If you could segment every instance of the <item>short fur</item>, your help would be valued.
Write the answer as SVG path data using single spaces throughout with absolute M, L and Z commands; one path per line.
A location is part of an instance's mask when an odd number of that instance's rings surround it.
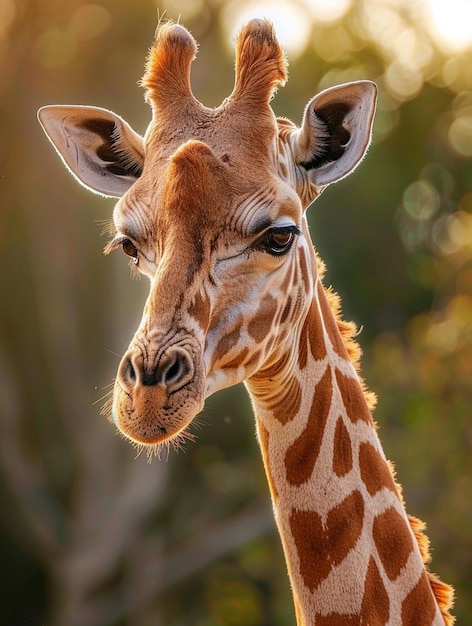
M 360 332 L 354 322 L 347 322 L 343 320 L 341 310 L 341 298 L 330 288 L 325 290 L 332 311 L 350 359 L 358 374 L 360 374 L 360 362 L 362 354 L 362 350 L 355 338 Z M 437 601 L 446 626 L 453 626 L 456 618 L 449 613 L 454 603 L 454 591 L 451 586 L 443 582 L 427 568 L 427 573 L 432 590 Z M 409 521 L 419 547 L 424 564 L 428 566 L 431 560 L 429 538 L 425 535 L 426 524 L 414 516 L 408 515 Z M 376 395 L 367 389 L 364 380 L 360 378 L 365 397 L 369 407 L 373 411 L 377 402 Z M 389 467 L 400 497 L 404 504 L 401 486 L 396 479 L 394 464 L 389 460 Z M 323 261 L 317 256 L 319 276 L 322 280 L 326 268 Z
M 120 364 L 116 378 L 111 413 L 120 432 L 152 453 L 171 442 L 178 446 L 193 437 L 188 431 L 208 394 L 245 380 L 252 395 L 261 447 L 293 589 L 298 625 L 353 623 L 394 619 L 416 626 L 419 611 L 427 610 L 431 623 L 451 625 L 452 590 L 427 571 L 429 551 L 423 524 L 406 514 L 392 464 L 386 462 L 370 418 L 376 400 L 359 376 L 360 352 L 355 324 L 342 321 L 339 297 L 330 289 L 323 291 L 316 275 L 324 272 L 324 264 L 313 255 L 305 211 L 326 186 L 350 174 L 363 159 L 370 141 L 378 88 L 370 81 L 359 81 L 327 89 L 313 98 L 305 109 L 301 129 L 286 120 L 277 120 L 268 102 L 287 77 L 287 62 L 268 21 L 255 19 L 242 29 L 237 40 L 235 88 L 219 108 L 207 109 L 192 96 L 189 71 L 197 49 L 196 41 L 180 24 L 160 24 L 142 82 L 154 116 L 143 138 L 115 113 L 93 107 L 52 106 L 41 109 L 39 119 L 67 167 L 83 185 L 96 192 L 121 198 L 115 208 L 113 238 L 106 251 L 121 247 L 137 269 L 152 280 L 141 323 Z M 386 580 L 395 581 L 404 567 L 407 574 L 397 590 Z M 392 542 L 401 554 L 391 552 Z

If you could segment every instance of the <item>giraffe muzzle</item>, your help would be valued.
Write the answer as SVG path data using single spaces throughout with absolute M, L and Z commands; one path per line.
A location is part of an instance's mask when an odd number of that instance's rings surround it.
M 112 412 L 114 421 L 121 432 L 127 437 L 140 444 L 160 444 L 178 435 L 182 430 L 186 428 L 195 416 L 203 408 L 205 386 L 203 380 L 201 359 L 194 350 L 180 345 L 172 345 L 163 350 L 155 360 L 151 359 L 148 351 L 142 351 L 132 346 L 122 358 L 115 383 Z

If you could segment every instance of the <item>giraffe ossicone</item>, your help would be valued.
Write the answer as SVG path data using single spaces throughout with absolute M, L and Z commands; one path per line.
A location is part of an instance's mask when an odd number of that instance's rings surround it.
M 298 626 L 451 624 L 452 589 L 427 570 L 428 548 L 421 522 L 408 516 L 393 471 L 382 450 L 371 415 L 375 397 L 366 390 L 357 370 L 360 351 L 354 339 L 356 328 L 340 318 L 338 297 L 322 286 L 323 265 L 314 251 L 307 228 L 306 209 L 328 185 L 348 175 L 362 160 L 370 142 L 377 90 L 371 81 L 359 81 L 322 91 L 307 104 L 300 127 L 274 114 L 269 101 L 287 78 L 286 59 L 269 22 L 254 19 L 241 30 L 236 44 L 236 77 L 233 92 L 217 109 L 202 105 L 191 92 L 190 70 L 197 48 L 192 35 L 180 24 L 166 23 L 159 26 L 142 81 L 153 117 L 143 138 L 116 114 L 96 107 L 50 106 L 39 110 L 39 119 L 66 166 L 85 187 L 100 194 L 119 198 L 113 213 L 113 234 L 105 252 L 121 247 L 136 268 L 150 278 L 150 291 L 140 324 L 120 364 L 113 393 L 112 416 L 119 430 L 136 444 L 153 451 L 166 442 L 191 438 L 191 424 L 209 395 L 222 388 L 244 381 L 252 398 L 260 446 L 293 591 Z

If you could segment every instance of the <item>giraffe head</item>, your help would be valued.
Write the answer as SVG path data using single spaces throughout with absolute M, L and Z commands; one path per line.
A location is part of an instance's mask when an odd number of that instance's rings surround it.
M 348 175 L 362 159 L 369 145 L 376 98 L 376 85 L 363 80 L 326 90 L 308 102 L 300 128 L 288 120 L 276 118 L 269 103 L 277 87 L 285 82 L 287 75 L 285 57 L 268 22 L 255 19 L 243 28 L 237 40 L 235 88 L 219 108 L 207 109 L 193 95 L 190 83 L 190 67 L 197 49 L 194 39 L 180 24 L 161 25 L 149 57 L 143 82 L 153 118 L 143 138 L 121 118 L 108 110 L 92 107 L 58 106 L 45 107 L 38 112 L 42 125 L 68 168 L 84 186 L 98 193 L 119 198 L 113 213 L 113 237 L 105 251 L 122 248 L 138 271 L 150 278 L 150 290 L 141 322 L 119 366 L 114 389 L 112 415 L 119 429 L 134 442 L 151 446 L 186 435 L 190 423 L 203 406 L 205 398 L 218 389 L 243 381 L 273 362 L 295 335 L 309 308 L 312 298 L 316 269 L 304 211 L 326 186 Z

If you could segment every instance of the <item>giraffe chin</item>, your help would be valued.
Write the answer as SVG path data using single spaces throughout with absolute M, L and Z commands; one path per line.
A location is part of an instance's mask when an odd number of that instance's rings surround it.
M 194 439 L 186 430 L 191 424 L 197 414 L 203 409 L 204 401 L 204 393 L 197 394 L 186 387 L 170 395 L 167 394 L 165 389 L 161 384 L 151 387 L 141 386 L 128 393 L 116 383 L 112 408 L 112 418 L 119 431 L 128 439 L 141 446 L 157 446 L 184 438 L 189 439 Z

